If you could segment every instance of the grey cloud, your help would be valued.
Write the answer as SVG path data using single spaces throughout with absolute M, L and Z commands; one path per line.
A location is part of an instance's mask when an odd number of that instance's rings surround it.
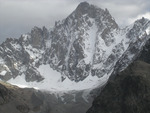
M 76 6 L 65 0 L 64 1 L 62 0 L 51 1 L 47 0 L 43 1 L 37 0 L 36 1 L 32 0 L 23 1 L 15 0 L 1 0 L 0 3 L 0 37 L 1 41 L 4 41 L 5 38 L 10 37 L 18 37 L 23 33 L 29 32 L 31 28 L 35 27 L 33 26 L 38 26 L 40 27 L 45 26 L 49 28 L 50 27 L 54 25 L 55 21 L 60 19 L 60 20 L 64 18 L 72 12 Z
M 100 2 L 99 0 L 99 2 L 95 0 L 94 3 L 103 8 L 107 8 L 115 19 L 119 25 L 124 27 L 125 26 L 130 24 L 128 20 L 130 18 L 134 18 L 138 16 L 136 15 L 140 15 L 147 12 L 148 11 L 150 10 L 148 8 L 150 4 L 150 1 L 146 0 L 112 0 L 114 1 L 110 0 L 104 0 Z
M 139 15 L 143 14 L 149 11 L 150 11 L 150 1 L 146 0 L 95 0 L 53 0 L 55 1 L 49 0 L 0 0 L 0 39 L 3 41 L 5 38 L 10 37 L 18 37 L 23 33 L 29 32 L 34 26 L 38 26 L 40 27 L 45 26 L 48 28 L 52 27 L 57 20 L 61 20 L 67 17 L 77 6 L 80 2 L 86 1 L 92 4 L 94 4 L 102 8 L 107 8 L 119 24 L 119 25 L 124 26 L 128 24 L 129 24 L 128 19 L 130 18 L 134 18 Z

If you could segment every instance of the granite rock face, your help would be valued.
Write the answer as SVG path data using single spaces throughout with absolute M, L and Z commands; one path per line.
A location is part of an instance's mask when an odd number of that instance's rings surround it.
M 59 71 L 62 75 L 65 80 L 66 77 L 73 81 L 78 82 L 86 79 L 89 75 L 96 76 L 100 78 L 105 76 L 109 76 L 113 73 L 119 72 L 127 67 L 133 60 L 137 58 L 144 47 L 146 43 L 150 37 L 150 21 L 144 18 L 137 20 L 134 24 L 121 30 L 107 9 L 104 10 L 86 2 L 81 2 L 78 6 L 67 18 L 61 21 L 55 22 L 55 25 L 51 31 L 47 30 L 44 26 L 42 29 L 37 27 L 32 28 L 31 33 L 22 35 L 19 39 L 8 39 L 0 45 L 0 78 L 6 81 L 11 79 L 11 78 L 15 79 L 17 77 L 22 75 L 25 76 L 25 80 L 28 82 L 39 82 L 45 79 L 38 70 L 38 67 L 43 64 L 48 65 L 55 70 Z

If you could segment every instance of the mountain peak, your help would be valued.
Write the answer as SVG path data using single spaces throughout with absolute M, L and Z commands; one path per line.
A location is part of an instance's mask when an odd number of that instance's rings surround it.
M 101 10 L 102 9 L 95 7 L 97 6 L 92 5 L 87 2 L 81 2 L 77 7 L 75 11 L 78 16 L 82 15 L 87 14 L 91 17 L 94 18 L 96 15 L 97 10 Z
M 90 4 L 86 2 L 82 2 L 77 6 L 76 11 L 82 13 L 80 14 L 84 14 L 87 13 L 89 8 L 90 8 Z
M 136 21 L 135 20 L 136 25 L 137 23 L 143 25 L 149 21 L 147 18 L 141 17 L 143 18 L 139 19 Z
M 87 8 L 91 5 L 87 2 L 82 2 L 78 5 L 77 9 L 81 9 L 82 7 L 82 9 Z

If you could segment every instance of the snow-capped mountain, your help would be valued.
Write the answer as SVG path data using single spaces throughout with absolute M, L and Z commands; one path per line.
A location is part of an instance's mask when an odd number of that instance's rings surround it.
M 102 85 L 106 83 L 108 79 L 111 74 L 123 70 L 139 55 L 145 44 L 150 38 L 150 21 L 144 18 L 137 21 L 131 25 L 121 30 L 107 9 L 104 10 L 93 5 L 88 4 L 87 2 L 81 2 L 78 6 L 67 18 L 61 21 L 56 22 L 54 27 L 50 32 L 44 27 L 41 29 L 35 26 L 31 31 L 31 33 L 22 35 L 19 39 L 8 39 L 0 45 L 0 78 L 11 83 L 15 84 L 26 85 L 32 87 L 37 87 L 41 89 L 54 90 L 78 90 L 91 89 Z

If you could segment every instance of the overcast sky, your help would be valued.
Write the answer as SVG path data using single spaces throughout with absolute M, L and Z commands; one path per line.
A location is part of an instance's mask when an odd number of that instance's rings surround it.
M 122 27 L 126 26 L 130 24 L 136 20 L 137 18 L 141 18 L 143 16 L 150 19 L 150 1 L 148 0 L 0 0 L 0 43 L 9 37 L 16 38 L 20 37 L 21 34 L 29 32 L 35 26 L 36 26 L 40 27 L 45 26 L 48 28 L 54 27 L 53 26 L 55 22 L 56 21 L 61 20 L 67 17 L 77 6 L 80 2 L 86 1 L 99 7 L 104 9 L 107 8 L 118 24 Z

